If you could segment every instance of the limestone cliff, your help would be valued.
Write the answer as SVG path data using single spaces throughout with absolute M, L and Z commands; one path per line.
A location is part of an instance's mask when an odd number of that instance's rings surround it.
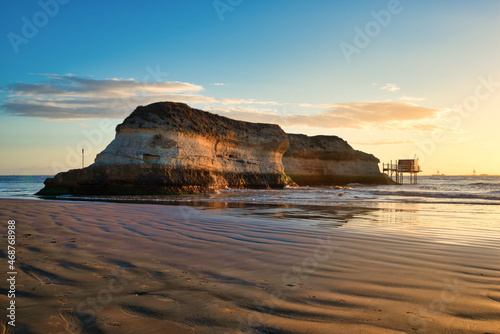
M 294 183 L 285 175 L 282 163 L 282 155 L 288 148 L 288 137 L 278 125 L 238 121 L 192 108 L 183 103 L 161 102 L 145 106 L 140 106 L 116 128 L 116 138 L 95 158 L 95 163 L 86 168 L 60 173 L 44 182 L 46 187 L 37 194 L 44 195 L 74 194 L 79 195 L 124 195 L 185 193 L 202 192 L 225 187 L 266 188 L 279 188 Z
M 373 155 L 354 150 L 348 143 L 336 136 L 320 136 L 310 137 L 303 135 L 287 134 L 277 125 L 238 121 L 192 108 L 182 103 L 160 102 L 145 106 L 140 106 L 116 128 L 116 136 L 106 149 L 97 155 L 95 163 L 88 167 L 61 173 L 45 181 L 45 186 L 38 195 L 144 195 L 203 192 L 225 187 L 242 188 L 279 188 L 296 183 L 300 185 L 340 185 L 353 182 L 383 184 L 391 182 L 379 172 L 378 161 Z
M 311 137 L 299 134 L 288 134 L 288 138 L 290 144 L 289 148 L 283 156 L 283 164 L 285 169 L 285 173 L 289 176 L 299 185 L 344 185 L 350 183 L 386 184 L 391 182 L 380 171 L 378 165 L 379 159 L 370 154 L 355 150 L 344 140 L 336 136 L 315 136 Z

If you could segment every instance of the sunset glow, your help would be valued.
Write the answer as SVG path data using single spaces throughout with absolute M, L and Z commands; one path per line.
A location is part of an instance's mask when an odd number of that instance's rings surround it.
M 493 1 L 391 1 L 354 2 L 318 1 L 313 5 L 300 1 L 240 1 L 222 8 L 211 2 L 170 1 L 141 6 L 130 6 L 130 2 L 64 1 L 5 2 L 1 3 L 0 108 L 1 174 L 54 174 L 59 171 L 80 167 L 79 153 L 84 147 L 88 166 L 114 137 L 114 128 L 138 106 L 160 101 L 184 102 L 196 108 L 247 121 L 277 123 L 288 133 L 339 135 L 357 149 L 374 154 L 381 162 L 418 156 L 425 175 L 437 171 L 447 174 L 500 174 L 500 132 L 498 126 L 500 119 L 500 46 L 497 42 L 500 30 L 500 3 Z

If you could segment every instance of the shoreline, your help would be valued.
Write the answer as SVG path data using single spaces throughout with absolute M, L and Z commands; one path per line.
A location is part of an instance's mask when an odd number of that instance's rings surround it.
M 237 331 L 295 333 L 399 333 L 403 332 L 430 333 L 445 329 L 457 333 L 475 333 L 494 332 L 500 320 L 500 289 L 497 283 L 500 278 L 498 239 L 476 241 L 473 235 L 469 244 L 452 243 L 463 237 L 443 235 L 441 239 L 417 231 L 411 224 L 418 211 L 395 212 L 390 216 L 376 210 L 339 212 L 329 220 L 339 225 L 320 225 L 331 212 L 324 212 L 315 217 L 302 217 L 292 210 L 290 215 L 262 208 L 204 209 L 200 207 L 99 202 L 31 201 L 15 199 L 0 199 L 2 220 L 15 219 L 17 223 L 18 271 L 18 330 L 25 329 L 32 333 L 99 330 L 105 333 L 133 333 L 139 328 L 152 333 L 216 333 Z M 489 241 L 491 248 L 479 247 Z M 7 300 L 6 295 L 2 294 L 2 306 Z

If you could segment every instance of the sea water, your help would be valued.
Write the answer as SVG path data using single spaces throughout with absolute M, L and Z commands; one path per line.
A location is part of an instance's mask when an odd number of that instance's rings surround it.
M 287 187 L 283 189 L 263 190 L 245 189 L 223 189 L 210 194 L 196 195 L 170 196 L 88 196 L 84 197 L 64 196 L 58 198 L 71 199 L 83 199 L 125 201 L 129 200 L 166 202 L 179 201 L 229 202 L 254 204 L 299 205 L 328 206 L 347 205 L 371 205 L 368 203 L 409 203 L 463 205 L 489 205 L 496 206 L 500 205 L 500 177 L 494 176 L 424 176 L 419 178 L 418 184 L 390 185 L 382 185 L 374 186 L 358 184 L 350 184 L 346 186 L 307 187 Z M 0 198 L 42 198 L 34 194 L 44 187 L 43 182 L 48 176 L 0 176 Z
M 367 185 L 355 184 L 339 187 L 287 187 L 283 189 L 267 190 L 257 190 L 223 189 L 209 194 L 165 196 L 77 196 L 40 197 L 34 194 L 43 187 L 43 182 L 48 176 L 0 176 L 0 198 L 96 201 L 175 205 L 182 205 L 183 214 L 190 215 L 185 208 L 194 206 L 209 210 L 216 210 L 223 215 L 232 215 L 249 218 L 281 220 L 286 226 L 299 225 L 325 229 L 344 228 L 372 233 L 412 233 L 448 243 L 474 245 L 497 250 L 500 243 L 500 177 L 490 176 L 461 177 L 455 176 L 436 176 L 420 177 L 417 184 L 371 186 Z
M 38 176 L 13 175 L 5 176 L 0 174 L 0 198 L 37 198 L 34 194 L 43 188 L 45 179 L 51 176 L 44 176 L 36 175 Z

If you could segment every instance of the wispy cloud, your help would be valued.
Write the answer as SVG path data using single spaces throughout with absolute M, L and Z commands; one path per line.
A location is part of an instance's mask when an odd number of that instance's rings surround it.
M 391 92 L 397 91 L 401 89 L 395 84 L 389 83 L 388 83 L 383 86 L 379 88 L 382 90 L 387 90 Z
M 311 108 L 315 108 L 326 109 L 331 108 L 335 105 L 331 104 L 318 104 L 304 103 L 300 103 L 299 106 L 304 107 Z
M 404 101 L 415 102 L 426 100 L 426 98 L 415 97 L 409 96 L 402 96 L 401 95 L 400 100 Z
M 363 102 L 332 104 L 290 103 L 250 99 L 220 99 L 202 95 L 203 86 L 182 82 L 142 82 L 131 79 L 106 79 L 100 80 L 72 75 L 42 74 L 43 80 L 33 83 L 15 83 L 5 87 L 7 97 L 0 106 L 2 113 L 16 116 L 35 117 L 53 120 L 73 120 L 99 118 L 114 118 L 123 119 L 131 113 L 136 106 L 161 101 L 183 102 L 199 108 L 237 119 L 255 122 L 276 123 L 284 127 L 305 126 L 317 128 L 392 129 L 403 131 L 429 132 L 437 129 L 438 120 L 442 110 L 430 108 L 407 102 Z
M 246 104 L 267 105 L 271 105 L 275 106 L 279 105 L 283 105 L 283 103 L 280 103 L 272 101 L 260 101 L 252 99 L 219 99 L 218 101 L 224 105 L 235 105 Z
M 364 129 L 370 128 L 389 129 L 400 129 L 429 132 L 437 129 L 436 125 L 432 124 L 432 120 L 436 118 L 442 110 L 429 108 L 410 103 L 396 102 L 359 102 L 357 103 L 346 103 L 333 105 L 329 105 L 329 109 L 323 111 L 312 115 L 304 114 L 293 114 L 281 115 L 270 112 L 261 112 L 245 108 L 227 108 L 223 109 L 213 108 L 212 110 L 219 113 L 223 113 L 228 116 L 243 120 L 255 122 L 268 122 L 277 123 L 283 126 L 304 126 L 320 128 L 341 128 Z
M 7 86 L 6 91 L 8 96 L 0 106 L 1 110 L 8 114 L 18 116 L 39 117 L 53 119 L 120 118 L 124 117 L 122 105 L 136 106 L 142 104 L 147 104 L 161 100 L 172 100 L 190 103 L 211 102 L 216 100 L 192 93 L 202 91 L 203 87 L 189 83 L 177 82 L 141 82 L 131 79 L 106 79 L 100 80 L 84 77 L 79 77 L 71 75 L 41 74 L 46 80 L 34 83 L 15 83 Z
M 245 105 L 262 106 L 277 106 L 283 104 L 272 101 L 261 101 L 253 99 L 218 99 L 201 95 L 200 92 L 204 90 L 203 86 L 181 82 L 142 82 L 131 79 L 107 79 L 99 80 L 86 77 L 79 77 L 69 74 L 65 75 L 49 74 L 35 74 L 41 76 L 45 79 L 34 83 L 13 83 L 7 87 L 6 92 L 8 96 L 0 106 L 0 110 L 9 115 L 55 119 L 125 118 L 137 105 L 145 105 L 160 101 L 172 101 L 200 105 L 217 104 L 223 106 Z M 223 85 L 221 82 L 216 85 Z
M 212 85 L 219 86 L 223 86 L 226 84 L 224 83 L 215 83 Z
M 353 142 L 351 143 L 355 145 L 368 146 L 372 146 L 389 145 L 393 145 L 406 144 L 413 143 L 413 141 L 409 140 L 389 140 L 385 141 L 378 141 L 358 142 Z

